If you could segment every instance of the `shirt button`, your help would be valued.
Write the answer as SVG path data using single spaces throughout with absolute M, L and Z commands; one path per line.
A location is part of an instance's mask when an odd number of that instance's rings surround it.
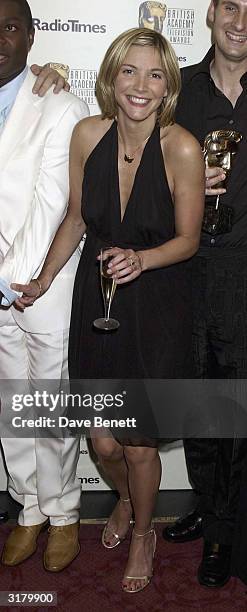
M 229 124 L 231 124 L 231 126 L 234 122 L 234 120 L 232 118 L 230 121 L 229 119 Z
M 216 241 L 215 240 L 213 237 L 210 241 L 211 245 L 214 245 Z

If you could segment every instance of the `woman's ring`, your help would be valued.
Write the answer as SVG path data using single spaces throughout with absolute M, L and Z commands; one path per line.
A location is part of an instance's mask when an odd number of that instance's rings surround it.
M 128 262 L 131 267 L 133 266 L 135 262 L 134 261 L 132 256 L 129 256 L 127 259 Z

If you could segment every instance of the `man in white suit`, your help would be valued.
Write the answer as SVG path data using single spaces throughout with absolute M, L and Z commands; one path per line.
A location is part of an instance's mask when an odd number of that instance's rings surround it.
M 17 280 L 25 283 L 38 274 L 52 239 L 65 213 L 68 199 L 68 158 L 70 137 L 74 126 L 89 111 L 84 103 L 67 92 L 63 92 L 57 97 L 50 91 L 42 98 L 33 95 L 32 90 L 35 78 L 26 65 L 27 55 L 33 43 L 34 35 L 31 12 L 27 0 L 1 0 L 0 11 L 0 250 L 0 379 L 7 379 L 10 395 L 15 393 L 15 380 L 22 380 L 26 386 L 36 380 L 56 379 L 58 391 L 61 379 L 67 379 L 67 344 L 73 282 L 79 256 L 76 252 L 64 267 L 51 289 L 32 307 L 22 312 L 16 308 L 16 295 L 9 286 Z M 79 554 L 78 532 L 79 528 L 80 484 L 75 475 L 80 443 L 74 438 L 4 438 L 2 442 L 9 475 L 9 489 L 12 496 L 23 505 L 17 525 L 8 538 L 2 554 L 2 563 L 10 566 L 19 564 L 35 552 L 39 533 L 49 517 L 50 523 L 48 542 L 44 557 L 45 568 L 50 571 L 61 571 Z

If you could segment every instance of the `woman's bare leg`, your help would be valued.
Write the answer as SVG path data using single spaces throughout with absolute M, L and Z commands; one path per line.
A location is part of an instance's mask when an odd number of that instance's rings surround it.
M 154 545 L 154 534 L 152 532 L 142 537 L 135 536 L 135 532 L 140 535 L 145 534 L 151 529 L 152 518 L 161 476 L 161 464 L 157 449 L 148 447 L 137 447 L 129 446 L 124 448 L 124 452 L 128 467 L 128 478 L 130 495 L 135 515 L 135 526 L 132 537 L 129 553 L 129 558 L 125 572 L 125 576 L 151 576 L 152 572 Z M 135 590 L 145 584 L 145 580 L 128 580 L 124 578 L 123 583 L 128 589 Z
M 128 484 L 128 470 L 123 451 L 123 447 L 113 438 L 110 433 L 104 437 L 100 436 L 92 439 L 93 446 L 103 470 L 113 483 L 119 494 L 120 499 L 113 511 L 108 522 L 108 525 L 105 536 L 105 541 L 108 546 L 113 546 L 116 541 L 114 534 L 118 534 L 120 539 L 124 538 L 129 528 L 130 520 L 132 516 L 132 506 L 130 500 L 130 496 Z M 130 501 L 122 501 L 127 499 Z

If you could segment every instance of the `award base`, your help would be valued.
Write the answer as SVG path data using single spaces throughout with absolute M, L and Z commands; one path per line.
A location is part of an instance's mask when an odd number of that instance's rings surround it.
M 206 203 L 205 208 L 202 226 L 202 231 L 214 236 L 231 232 L 233 224 L 233 216 L 234 212 L 232 208 L 223 204 L 219 204 L 217 209 L 214 203 L 212 204 Z

